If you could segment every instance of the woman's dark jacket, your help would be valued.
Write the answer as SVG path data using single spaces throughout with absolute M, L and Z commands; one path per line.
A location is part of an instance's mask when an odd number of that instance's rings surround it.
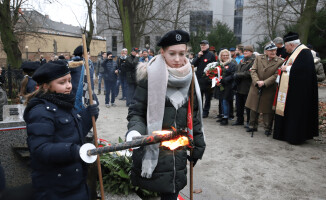
M 237 89 L 236 88 L 237 93 L 245 95 L 248 95 L 250 87 L 252 82 L 250 70 L 251 68 L 254 63 L 255 58 L 255 54 L 251 54 L 253 55 L 251 57 L 247 59 L 245 58 L 237 65 L 237 69 L 234 76 L 235 81 Z
M 30 77 L 28 77 L 28 82 L 26 86 L 26 94 L 28 94 L 34 92 L 36 89 L 37 83 Z
M 116 73 L 115 72 L 117 69 L 118 71 L 117 63 L 111 59 L 107 59 L 102 63 L 103 69 L 104 67 L 104 71 L 103 75 L 104 79 L 112 82 L 116 82 L 117 81 L 117 77 L 118 77 Z
M 24 112 L 24 119 L 27 125 L 27 132 L 28 136 L 27 141 L 31 157 L 32 179 L 33 187 L 35 190 L 35 199 L 60 200 L 88 200 L 88 190 L 86 184 L 87 171 L 85 163 L 79 158 L 79 147 L 84 143 L 84 138 L 92 127 L 91 118 L 88 109 L 84 109 L 81 113 L 77 114 L 75 109 L 68 109 L 57 105 L 47 100 L 35 97 L 28 104 Z
M 131 53 L 130 56 L 127 57 L 126 60 L 125 66 L 126 78 L 128 84 L 136 84 L 136 69 L 139 61 L 139 57 L 133 56 Z
M 234 74 L 236 70 L 236 63 L 232 61 L 224 66 L 223 67 L 223 72 L 221 81 L 221 85 L 223 88 L 223 90 L 222 91 L 220 86 L 219 88 L 222 95 L 222 98 L 226 100 L 231 101 L 233 97 L 233 90 L 232 90 L 234 79 Z
M 160 146 L 159 153 L 158 163 L 151 178 L 149 179 L 141 177 L 141 173 L 142 159 L 145 152 L 143 147 L 142 147 L 133 151 L 133 161 L 131 173 L 131 179 L 133 184 L 142 188 L 152 191 L 164 193 L 174 193 L 179 191 L 184 188 L 187 183 L 187 156 L 186 147 L 180 147 L 173 151 Z M 146 129 L 147 99 L 148 95 L 147 80 L 139 81 L 135 92 L 134 99 L 135 103 L 130 105 L 127 119 L 129 120 L 128 128 L 129 131 L 134 130 L 138 131 L 141 135 L 146 135 Z M 162 130 L 171 130 L 171 126 L 178 128 L 183 128 L 187 127 L 187 108 L 188 102 L 177 110 L 174 107 L 168 99 L 166 99 Z M 206 146 L 200 123 L 197 117 L 198 105 L 196 95 L 194 95 L 194 118 L 193 125 L 194 145 L 195 147 L 193 152 L 194 158 L 201 159 L 203 155 Z

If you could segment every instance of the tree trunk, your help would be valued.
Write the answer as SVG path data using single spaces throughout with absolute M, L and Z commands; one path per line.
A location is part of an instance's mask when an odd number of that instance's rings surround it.
M 121 23 L 122 23 L 122 32 L 125 46 L 128 50 L 130 52 L 132 48 L 133 44 L 131 33 L 131 28 L 132 28 L 129 16 L 133 16 L 128 12 L 132 9 L 130 9 L 131 6 L 129 1 L 127 0 L 119 0 L 118 2 L 119 6 Z
M 0 3 L 0 25 L 1 39 L 3 46 L 3 48 L 7 56 L 7 64 L 9 64 L 14 68 L 18 68 L 21 66 L 22 60 L 22 54 L 19 48 L 19 43 L 17 37 L 14 32 L 14 29 L 12 21 L 12 17 L 10 9 L 10 1 L 8 0 L 7 1 L 3 1 L 3 3 Z M 16 13 L 13 15 L 15 16 L 18 14 Z
M 307 0 L 306 3 L 306 5 L 301 16 L 299 20 L 299 29 L 298 29 L 300 37 L 301 43 L 302 43 L 306 44 L 308 39 L 310 27 L 314 17 L 315 17 L 316 13 L 316 9 L 318 1 L 319 0 Z
M 88 12 L 89 26 L 89 31 L 86 31 L 87 32 L 86 39 L 86 45 L 89 49 L 91 43 L 94 30 L 94 23 L 92 17 L 92 12 L 93 2 L 94 4 L 93 0 L 85 0 L 85 1 L 87 5 Z M 84 29 L 86 30 L 86 28 Z

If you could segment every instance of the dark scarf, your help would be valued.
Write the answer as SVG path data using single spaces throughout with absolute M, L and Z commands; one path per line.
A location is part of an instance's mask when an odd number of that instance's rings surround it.
M 39 94 L 35 97 L 41 98 L 39 99 L 44 99 L 56 105 L 65 109 L 71 109 L 74 107 L 75 101 L 75 96 L 74 94 L 70 94 L 54 93 L 42 93 L 44 94 Z

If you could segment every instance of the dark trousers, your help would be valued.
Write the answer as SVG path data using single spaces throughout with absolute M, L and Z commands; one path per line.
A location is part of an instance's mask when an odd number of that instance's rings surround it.
M 177 200 L 178 196 L 178 193 L 164 193 L 166 194 L 161 194 L 161 200 Z
M 132 102 L 136 87 L 136 83 L 128 83 L 127 86 L 128 86 L 127 93 L 127 98 L 126 105 L 129 106 Z
M 202 98 L 202 102 L 204 103 L 203 108 L 203 115 L 208 115 L 209 113 L 210 108 L 211 104 L 211 101 L 213 94 L 211 90 L 204 90 L 206 91 L 202 91 L 201 94 Z M 205 97 L 205 102 L 203 101 L 204 95 Z
M 104 81 L 106 90 L 105 99 L 105 104 L 109 104 L 110 100 L 110 92 L 111 94 L 111 104 L 115 102 L 115 93 L 116 85 L 116 81 L 109 80 L 105 79 Z
M 246 95 L 238 93 L 236 93 L 236 98 L 237 120 L 238 122 L 243 123 L 244 121 L 244 109 L 246 109 L 247 121 L 247 123 L 249 123 L 250 117 L 250 110 L 249 108 L 245 108 L 245 106 L 246 100 L 248 95 L 246 93 Z
M 122 88 L 122 98 L 127 98 L 127 87 L 126 76 L 121 74 L 119 76 L 121 88 Z
M 229 100 L 229 110 L 230 108 L 229 113 L 229 118 L 234 118 L 234 110 L 233 99 L 233 95 L 231 100 Z
M 101 88 L 102 78 L 104 82 L 104 75 L 101 73 L 99 73 L 98 78 L 98 92 L 99 94 L 101 92 Z M 104 91 L 106 91 L 105 86 L 105 82 L 104 85 Z
M 223 115 L 223 108 L 222 107 L 223 103 L 223 99 L 222 95 L 219 95 L 218 101 L 219 99 L 218 111 L 218 115 L 221 116 Z
M 118 78 L 116 82 L 115 91 L 115 97 L 117 97 L 119 93 L 120 85 L 120 79 Z

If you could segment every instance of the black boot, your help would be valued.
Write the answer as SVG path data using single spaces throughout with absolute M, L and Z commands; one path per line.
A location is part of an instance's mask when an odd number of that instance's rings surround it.
M 271 135 L 271 130 L 265 130 L 265 134 L 267 137 Z
M 218 122 L 222 122 L 223 118 L 219 118 L 215 121 Z
M 247 128 L 246 132 L 257 132 L 257 128 L 249 128 L 251 127 Z
M 220 124 L 222 126 L 228 125 L 228 118 L 222 118 L 222 122 L 221 120 Z

